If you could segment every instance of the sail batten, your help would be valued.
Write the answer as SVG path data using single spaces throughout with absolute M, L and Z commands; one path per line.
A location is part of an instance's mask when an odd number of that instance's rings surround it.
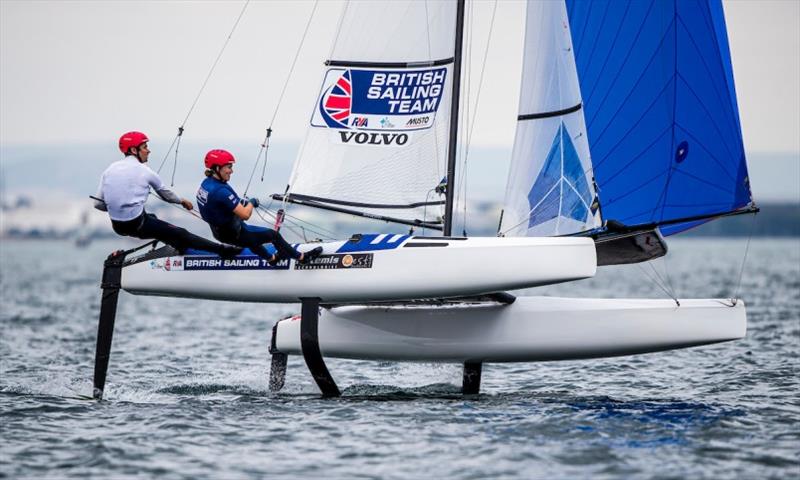
M 531 120 L 541 119 L 559 116 L 567 115 L 578 111 L 582 108 L 582 104 L 579 103 L 576 105 L 568 108 L 552 111 L 534 113 L 530 113 L 522 114 L 518 115 L 518 121 Z
M 389 62 L 367 61 L 329 60 L 324 63 L 328 66 L 353 67 L 393 68 L 405 68 L 424 67 L 448 65 L 454 63 L 454 57 L 444 58 L 446 59 L 434 60 L 426 60 L 407 62 Z

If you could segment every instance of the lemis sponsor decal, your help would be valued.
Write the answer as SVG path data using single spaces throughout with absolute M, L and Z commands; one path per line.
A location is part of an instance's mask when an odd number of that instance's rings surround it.
M 315 270 L 346 269 L 372 268 L 373 260 L 373 253 L 354 253 L 352 254 L 341 254 L 323 255 L 315 259 L 309 264 L 295 264 L 295 270 Z

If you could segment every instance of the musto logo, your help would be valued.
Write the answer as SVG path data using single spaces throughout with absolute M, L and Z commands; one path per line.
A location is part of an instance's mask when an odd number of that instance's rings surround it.
M 408 140 L 408 135 L 403 133 L 390 133 L 428 129 L 433 125 L 444 91 L 448 67 L 436 67 L 426 69 L 404 70 L 370 70 L 337 68 L 328 70 L 311 122 L 312 126 L 339 129 L 339 139 L 342 143 L 376 145 L 390 145 L 403 146 Z

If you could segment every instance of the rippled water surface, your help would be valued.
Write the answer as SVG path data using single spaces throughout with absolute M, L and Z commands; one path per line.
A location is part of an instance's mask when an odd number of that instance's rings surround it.
M 4 241 L 0 247 L 0 477 L 154 478 L 298 478 L 797 478 L 800 474 L 800 409 L 798 367 L 800 352 L 800 240 L 753 240 L 740 291 L 748 309 L 748 335 L 741 341 L 655 354 L 599 360 L 485 366 L 480 396 L 460 396 L 460 366 L 329 360 L 331 371 L 344 391 L 339 399 L 321 399 L 301 359 L 291 356 L 284 391 L 269 393 L 267 344 L 271 325 L 279 318 L 299 311 L 299 305 L 266 305 L 140 297 L 121 293 L 105 401 L 80 400 L 90 394 L 99 302 L 102 258 L 121 244 L 107 241 L 79 251 L 69 243 Z M 667 261 L 654 261 L 658 273 L 680 297 L 730 297 L 734 291 L 745 246 L 744 240 L 673 240 Z M 629 267 L 603 268 L 595 279 L 525 292 L 531 294 L 602 297 L 665 297 L 650 268 Z

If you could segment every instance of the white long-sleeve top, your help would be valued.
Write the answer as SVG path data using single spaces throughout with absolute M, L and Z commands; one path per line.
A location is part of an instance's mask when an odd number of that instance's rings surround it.
M 123 159 L 114 162 L 103 172 L 96 196 L 102 201 L 95 200 L 95 208 L 108 212 L 111 219 L 117 221 L 129 221 L 141 215 L 151 187 L 161 198 L 171 203 L 181 203 L 181 199 L 173 192 L 165 187 L 159 176 L 145 164 L 140 163 L 136 156 L 127 156 Z

